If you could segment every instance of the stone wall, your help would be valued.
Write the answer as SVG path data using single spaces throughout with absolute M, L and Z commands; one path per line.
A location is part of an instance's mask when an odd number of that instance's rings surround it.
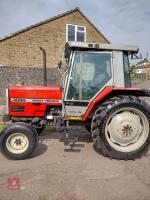
M 0 69 L 0 105 L 4 105 L 5 103 L 5 92 L 6 88 L 8 88 L 12 86 L 16 86 L 19 82 L 23 82 L 25 86 L 26 85 L 43 85 L 43 68 L 33 67 L 35 68 L 27 67 L 17 67 L 1 66 Z M 58 80 L 60 80 L 60 74 L 57 68 L 49 68 L 48 67 L 47 72 L 48 85 L 59 85 Z

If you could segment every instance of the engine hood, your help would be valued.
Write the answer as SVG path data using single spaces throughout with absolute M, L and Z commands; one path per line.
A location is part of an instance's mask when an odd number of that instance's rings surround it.
M 17 98 L 34 99 L 56 99 L 61 100 L 62 98 L 62 91 L 60 87 L 56 86 L 15 86 L 17 87 L 13 87 L 9 88 L 9 97 L 12 98 Z

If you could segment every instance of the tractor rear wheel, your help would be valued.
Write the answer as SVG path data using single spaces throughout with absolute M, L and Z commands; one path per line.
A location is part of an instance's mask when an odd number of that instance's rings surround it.
M 134 96 L 116 96 L 103 103 L 96 111 L 93 117 L 91 128 L 94 142 L 94 149 L 98 152 L 106 156 L 117 159 L 122 159 L 126 160 L 133 159 L 140 157 L 148 148 L 148 141 L 150 137 L 150 124 L 149 120 L 150 116 L 150 110 L 148 105 L 143 101 Z
M 31 127 L 27 125 L 24 123 L 14 123 L 7 127 L 3 130 L 0 136 L 0 147 L 3 154 L 7 157 L 11 159 L 18 160 L 29 158 L 35 150 L 38 142 L 38 139 L 36 131 Z

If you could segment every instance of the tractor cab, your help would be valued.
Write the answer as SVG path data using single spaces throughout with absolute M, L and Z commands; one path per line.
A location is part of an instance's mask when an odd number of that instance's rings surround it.
M 69 63 L 65 78 L 64 95 L 64 102 L 66 109 L 67 115 L 72 116 L 79 116 L 83 115 L 89 103 L 105 88 L 110 86 L 117 87 L 131 87 L 130 77 L 129 72 L 129 64 L 128 55 L 132 53 L 138 53 L 138 47 L 134 46 L 117 46 L 110 44 L 96 44 L 77 42 L 67 42 L 65 48 L 65 56 L 69 61 Z M 71 104 L 71 109 L 69 108 Z

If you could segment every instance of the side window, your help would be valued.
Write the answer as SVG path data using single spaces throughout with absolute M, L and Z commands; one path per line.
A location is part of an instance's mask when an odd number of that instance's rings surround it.
M 67 38 L 65 39 L 68 41 L 84 42 L 86 41 L 86 27 L 82 26 L 76 25 L 67 24 L 66 33 Z
M 131 87 L 130 73 L 129 70 L 129 63 L 128 54 L 126 53 L 123 54 L 124 69 L 124 73 L 125 87 Z

